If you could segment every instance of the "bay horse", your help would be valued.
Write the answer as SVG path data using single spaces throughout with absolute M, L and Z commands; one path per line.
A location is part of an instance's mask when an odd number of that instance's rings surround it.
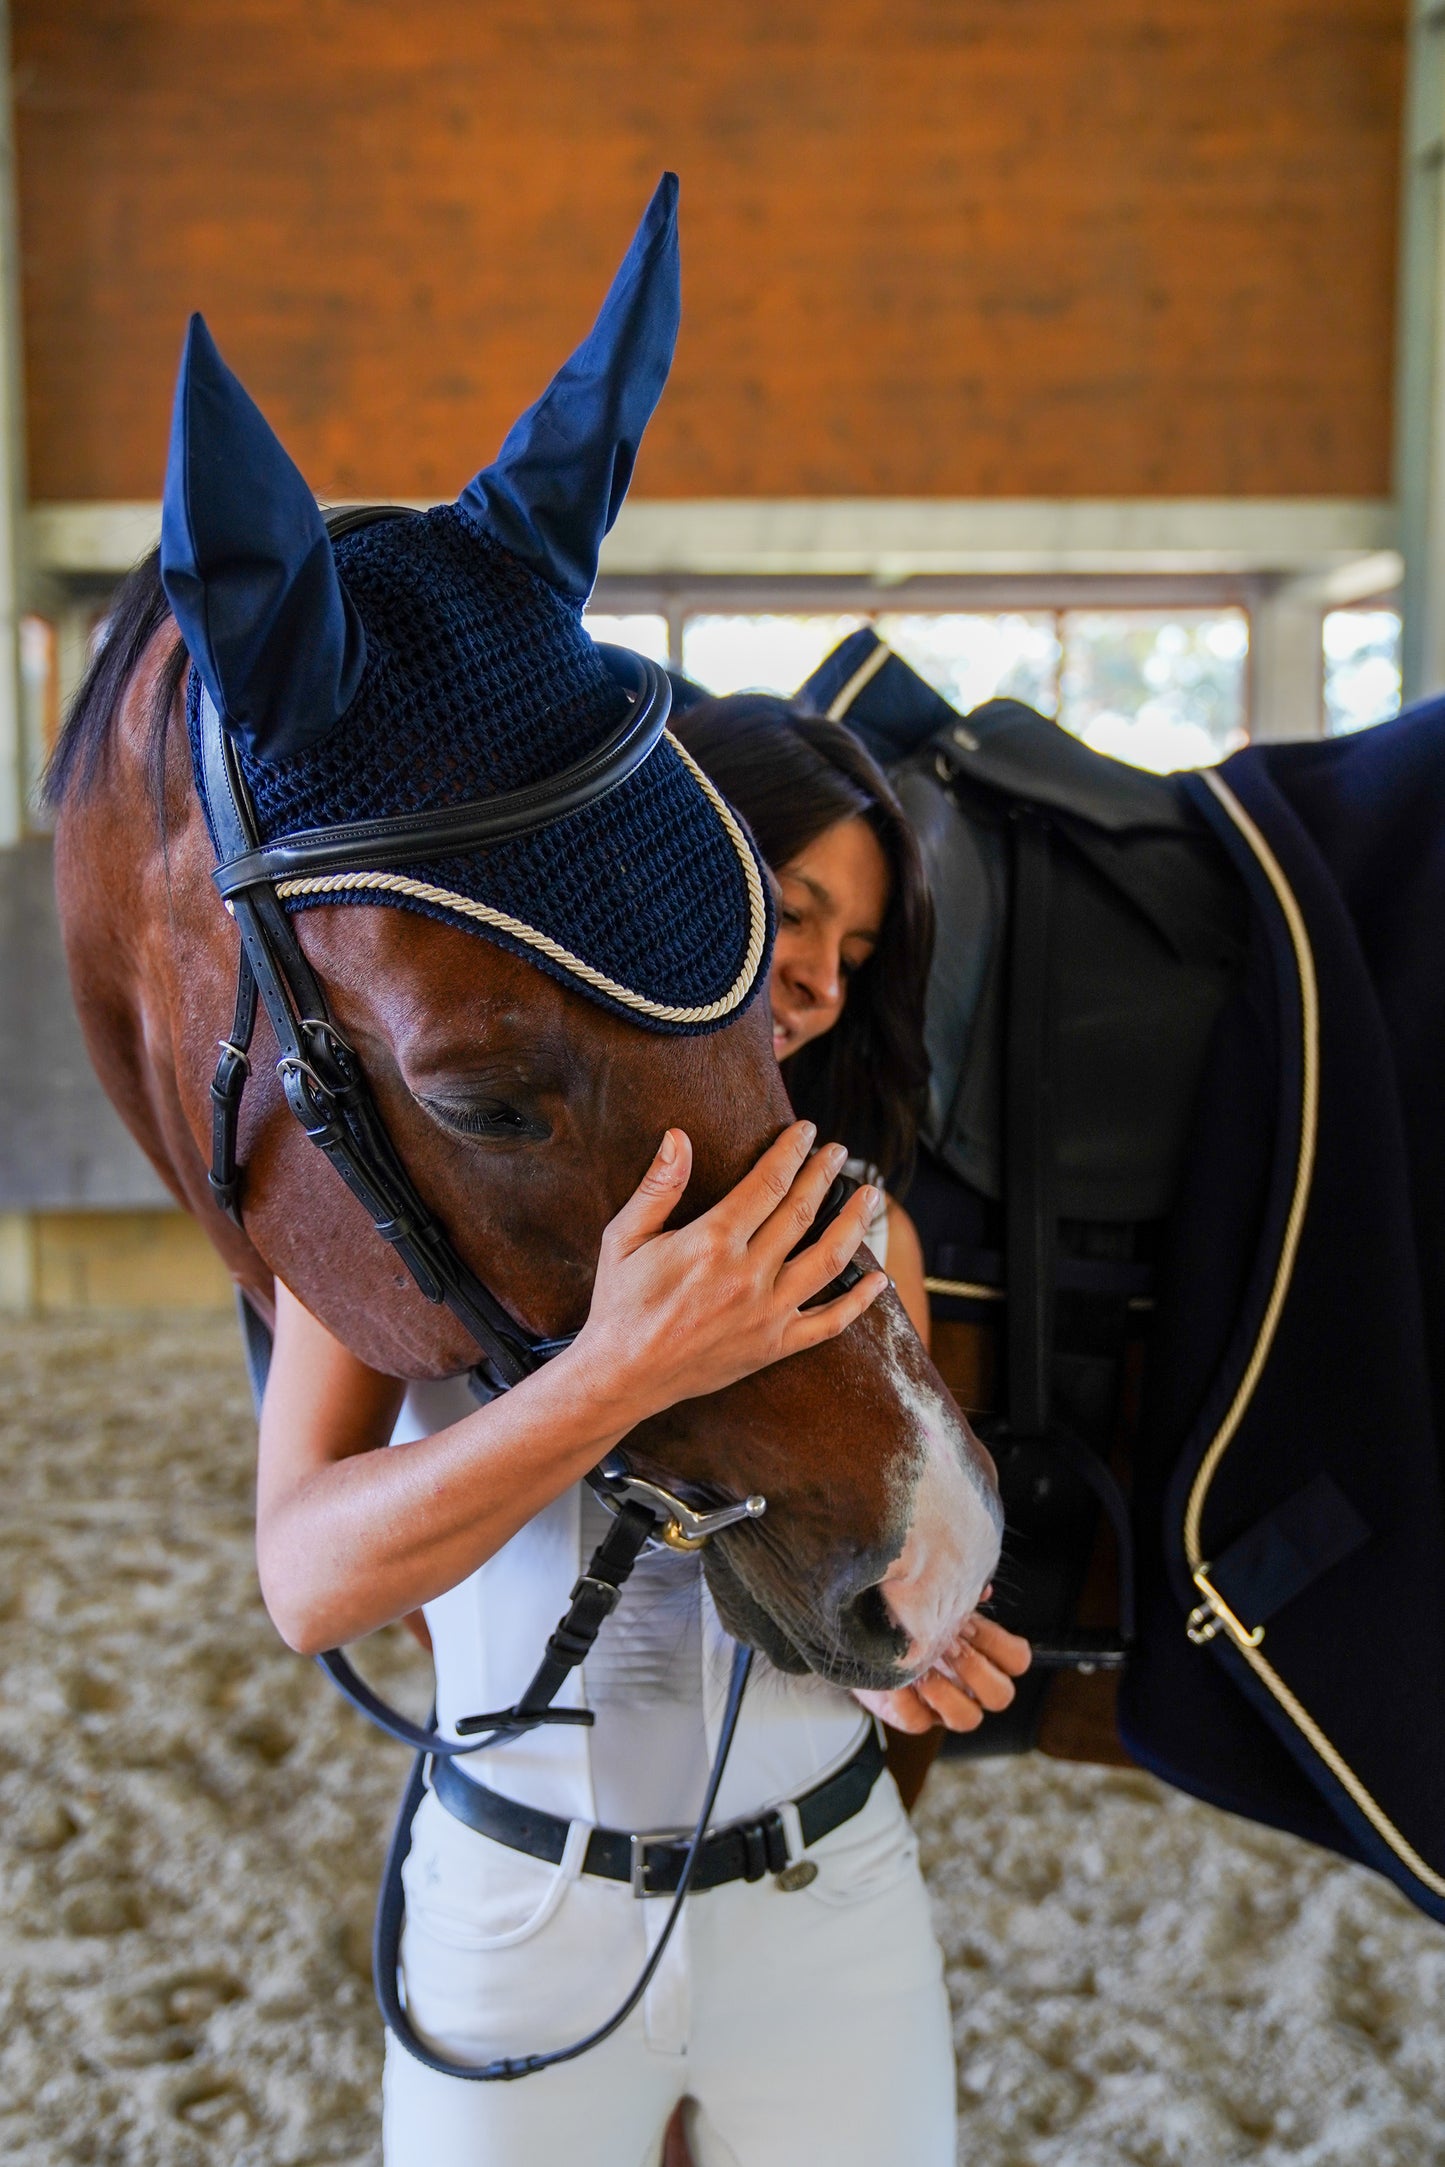
M 357 658 L 405 584 L 409 549 L 449 553 L 448 608 L 531 610 L 526 671 L 551 666 L 538 624 L 575 659 L 578 611 L 666 370 L 649 295 L 676 278 L 674 204 L 661 189 L 588 343 L 455 507 L 328 534 L 305 485 L 195 320 L 179 397 L 166 511 L 180 536 L 144 561 L 119 595 L 106 642 L 78 699 L 52 773 L 59 907 L 78 1015 L 103 1087 L 177 1201 L 196 1216 L 250 1305 L 268 1317 L 277 1276 L 364 1363 L 409 1381 L 460 1374 L 477 1353 L 458 1318 L 423 1296 L 291 1114 L 266 1016 L 260 1017 L 234 1143 L 243 1186 L 232 1218 L 211 1183 L 216 1044 L 229 1036 L 239 963 L 238 928 L 212 882 L 216 854 L 187 734 L 201 700 L 212 697 L 255 777 L 285 780 L 321 741 L 343 743 L 374 681 Z M 666 1126 L 686 1129 L 696 1156 L 685 1211 L 700 1214 L 729 1190 L 791 1118 L 761 999 L 694 1033 L 650 1029 L 526 947 L 385 891 L 294 900 L 288 922 L 415 1191 L 446 1228 L 454 1252 L 526 1333 L 552 1342 L 582 1326 L 603 1230 L 640 1179 Z M 709 1506 L 761 1492 L 769 1511 L 709 1545 L 705 1566 L 723 1622 L 781 1667 L 886 1695 L 926 1669 L 981 1598 L 998 1556 L 1000 1515 L 992 1466 L 889 1293 L 840 1338 L 650 1421 L 625 1442 L 628 1467 Z M 396 791 L 423 789 L 432 805 L 484 797 L 499 741 L 510 758 L 526 730 L 495 693 L 496 672 L 464 690 L 495 730 L 478 729 L 473 772 L 425 774 L 426 746 L 395 746 Z M 404 593 L 415 645 L 385 647 L 385 692 L 397 713 L 423 713 L 456 655 L 429 629 L 431 600 Z M 612 877 L 604 846 L 576 819 L 568 833 L 583 886 Z M 528 781 L 545 779 L 547 754 L 520 746 Z M 681 757 L 665 742 L 648 761 Z

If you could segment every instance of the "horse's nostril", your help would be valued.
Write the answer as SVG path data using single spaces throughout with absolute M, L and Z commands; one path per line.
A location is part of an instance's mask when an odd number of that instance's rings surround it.
M 895 1643 L 906 1639 L 889 1610 L 881 1584 L 874 1584 L 862 1589 L 844 1608 L 844 1623 L 859 1644 Z

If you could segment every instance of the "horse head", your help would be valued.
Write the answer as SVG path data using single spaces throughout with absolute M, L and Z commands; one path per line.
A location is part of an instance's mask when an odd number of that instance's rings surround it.
M 213 886 L 219 825 L 201 746 L 218 721 L 264 848 L 304 831 L 393 822 L 539 786 L 593 755 L 626 721 L 627 694 L 580 624 L 596 563 L 669 365 L 679 312 L 674 180 L 661 185 L 589 338 L 455 504 L 329 529 L 299 473 L 195 319 L 178 385 L 159 564 L 142 566 L 63 747 L 57 841 L 59 896 L 78 1008 L 100 1076 L 143 1146 L 263 1310 L 277 1274 L 360 1359 L 405 1379 L 456 1375 L 478 1358 L 458 1318 L 425 1297 L 289 1111 L 263 1014 L 240 1122 L 241 1224 L 224 1216 L 207 1184 L 216 1040 L 228 1037 L 238 969 L 238 930 Z M 323 991 L 330 1023 L 355 1054 L 392 1149 L 461 1260 L 528 1334 L 558 1339 L 584 1322 L 602 1230 L 641 1178 L 665 1125 L 687 1130 L 696 1154 L 685 1210 L 699 1213 L 726 1193 L 791 1117 L 772 1048 L 765 997 L 772 913 L 766 877 L 742 828 L 674 742 L 665 736 L 615 786 L 547 823 L 485 846 L 270 883 L 270 904 Z M 890 1294 L 834 1341 L 648 1422 L 625 1441 L 630 1467 L 706 1507 L 763 1492 L 768 1514 L 717 1537 L 705 1560 L 723 1620 L 780 1664 L 860 1686 L 891 1687 L 927 1666 L 978 1600 L 998 1558 L 999 1512 L 991 1467 Z

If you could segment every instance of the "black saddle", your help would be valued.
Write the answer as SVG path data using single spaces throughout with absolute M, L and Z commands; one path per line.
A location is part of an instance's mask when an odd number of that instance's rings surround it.
M 999 1323 L 1004 1362 L 994 1410 L 976 1420 L 997 1458 L 1010 1530 L 995 1603 L 1001 1619 L 1036 1642 L 1036 1669 L 1008 1713 L 958 1745 L 963 1752 L 1023 1750 L 1035 1741 L 1051 1668 L 1120 1666 L 1132 1633 L 1132 1541 L 1117 1449 L 1132 1353 L 1147 1332 L 1159 1233 L 1178 1189 L 1187 1126 L 1213 1025 L 1242 968 L 1247 927 L 1245 890 L 1175 777 L 1150 775 L 1096 753 L 1023 702 L 1000 697 L 962 716 L 865 628 L 843 643 L 801 690 L 799 702 L 852 728 L 887 769 L 921 840 L 938 920 L 926 1022 L 932 1085 L 918 1172 L 905 1202 L 920 1228 L 934 1319 Z M 1119 1627 L 1079 1624 L 1079 1607 L 1102 1509 L 1112 1524 L 1119 1553 Z

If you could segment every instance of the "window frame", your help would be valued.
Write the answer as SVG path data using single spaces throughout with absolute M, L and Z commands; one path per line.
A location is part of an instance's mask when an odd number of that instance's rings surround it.
M 898 614 L 1023 614 L 1054 617 L 1062 671 L 1064 617 L 1072 612 L 1240 610 L 1244 615 L 1249 643 L 1241 683 L 1241 723 L 1247 743 L 1254 737 L 1255 681 L 1254 615 L 1273 590 L 1268 578 L 1243 574 L 1057 575 L 913 575 L 896 582 L 875 576 L 776 575 L 601 576 L 588 610 L 607 615 L 651 614 L 667 620 L 669 667 L 681 670 L 684 626 L 693 615 L 768 615 L 857 614 L 865 618 Z

